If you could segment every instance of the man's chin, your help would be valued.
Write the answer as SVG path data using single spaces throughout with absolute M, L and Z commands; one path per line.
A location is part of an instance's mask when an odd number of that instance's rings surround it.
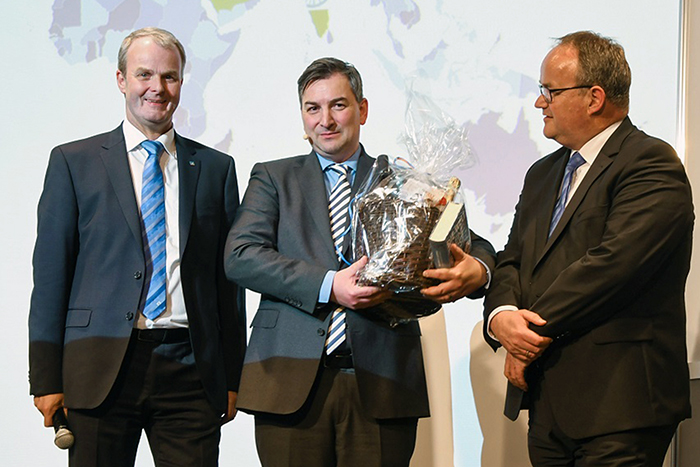
M 550 129 L 546 123 L 543 130 L 543 134 L 546 138 L 550 139 L 554 139 L 555 135 L 555 133 L 551 127 Z

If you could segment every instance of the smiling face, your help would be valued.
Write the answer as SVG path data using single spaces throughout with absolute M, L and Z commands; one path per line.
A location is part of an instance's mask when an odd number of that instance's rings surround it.
M 534 106 L 541 109 L 544 116 L 544 135 L 571 149 L 578 150 L 590 137 L 586 130 L 590 89 L 574 89 L 552 93 L 552 102 L 547 103 L 542 95 L 538 96 Z M 551 50 L 544 60 L 541 67 L 540 83 L 550 89 L 566 88 L 581 85 L 577 81 L 576 76 L 579 64 L 577 51 L 574 47 L 560 45 Z
M 349 159 L 359 146 L 360 128 L 366 121 L 368 113 L 368 101 L 364 99 L 358 103 L 347 78 L 340 74 L 334 74 L 329 77 L 312 82 L 303 92 L 301 108 L 304 129 L 310 140 L 315 151 L 322 156 L 339 163 Z
M 182 82 L 181 69 L 181 57 L 175 48 L 163 48 L 147 36 L 133 41 L 127 52 L 126 72 L 117 71 L 117 79 L 118 87 L 125 97 L 127 120 L 150 139 L 154 139 L 166 132 L 172 127 L 172 117 L 179 103 Z

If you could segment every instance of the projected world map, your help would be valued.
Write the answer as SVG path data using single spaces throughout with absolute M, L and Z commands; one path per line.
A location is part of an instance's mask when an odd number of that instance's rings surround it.
M 483 47 L 498 48 L 499 36 L 478 40 L 472 24 L 452 12 L 447 2 L 431 4 L 429 12 L 410 0 L 372 0 L 360 7 L 364 13 L 379 18 L 384 30 L 375 32 L 383 35 L 387 45 L 370 51 L 390 79 L 387 84 L 399 90 L 404 88 L 408 78 L 425 82 L 435 91 L 432 96 L 456 121 L 469 129 L 470 143 L 479 163 L 463 175 L 466 188 L 474 193 L 475 198 L 488 201 L 483 204 L 484 214 L 501 216 L 512 211 L 525 170 L 539 154 L 533 138 L 539 135 L 539 121 L 534 129 L 522 107 L 530 107 L 537 91 L 535 79 L 483 59 L 490 54 Z M 90 62 L 102 57 L 116 62 L 113 51 L 128 32 L 149 25 L 170 29 L 185 45 L 188 58 L 186 73 L 188 93 L 184 94 L 176 119 L 176 129 L 194 138 L 204 134 L 208 120 L 217 119 L 202 97 L 206 92 L 211 80 L 229 61 L 235 63 L 238 55 L 252 52 L 240 50 L 239 39 L 246 30 L 269 27 L 264 15 L 256 15 L 256 9 L 261 8 L 262 0 L 204 0 L 200 2 L 165 0 L 55 0 L 49 34 L 58 54 L 70 64 Z M 276 2 L 276 10 L 289 10 L 289 17 L 304 18 L 307 24 L 289 26 L 305 29 L 306 42 L 332 45 L 346 39 L 342 33 L 335 34 L 334 25 L 342 23 L 343 11 L 338 2 L 323 0 L 307 0 L 303 2 Z M 235 143 L 229 130 L 215 145 L 220 149 L 229 153 Z M 501 188 L 499 196 L 486 197 L 496 182 Z M 305 15 L 297 15 L 300 7 L 305 9 Z M 238 68 L 238 72 L 255 72 Z

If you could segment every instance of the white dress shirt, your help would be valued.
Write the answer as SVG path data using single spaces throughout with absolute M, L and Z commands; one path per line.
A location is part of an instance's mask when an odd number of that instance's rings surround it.
M 166 308 L 164 312 L 153 320 L 146 318 L 140 309 L 135 327 L 142 329 L 187 327 L 188 323 L 180 274 L 179 223 L 179 184 L 177 158 L 174 136 L 174 128 L 167 132 L 156 139 L 163 144 L 165 149 L 160 158 L 160 165 L 163 173 L 165 206 L 166 230 L 166 283 L 167 289 Z M 147 138 L 125 118 L 123 125 L 123 129 L 131 175 L 138 207 L 140 212 L 143 170 L 148 154 L 140 145 Z

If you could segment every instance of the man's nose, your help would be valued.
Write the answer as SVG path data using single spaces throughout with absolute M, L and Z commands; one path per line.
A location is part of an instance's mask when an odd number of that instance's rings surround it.
M 162 92 L 165 87 L 164 80 L 165 79 L 157 75 L 155 76 L 154 76 L 150 83 L 150 88 L 154 91 L 158 92 Z
M 323 109 L 321 113 L 321 122 L 320 122 L 323 127 L 328 128 L 332 127 L 335 123 L 332 113 L 329 109 Z
M 534 103 L 535 108 L 544 108 L 548 106 L 547 102 L 542 94 L 539 94 Z

